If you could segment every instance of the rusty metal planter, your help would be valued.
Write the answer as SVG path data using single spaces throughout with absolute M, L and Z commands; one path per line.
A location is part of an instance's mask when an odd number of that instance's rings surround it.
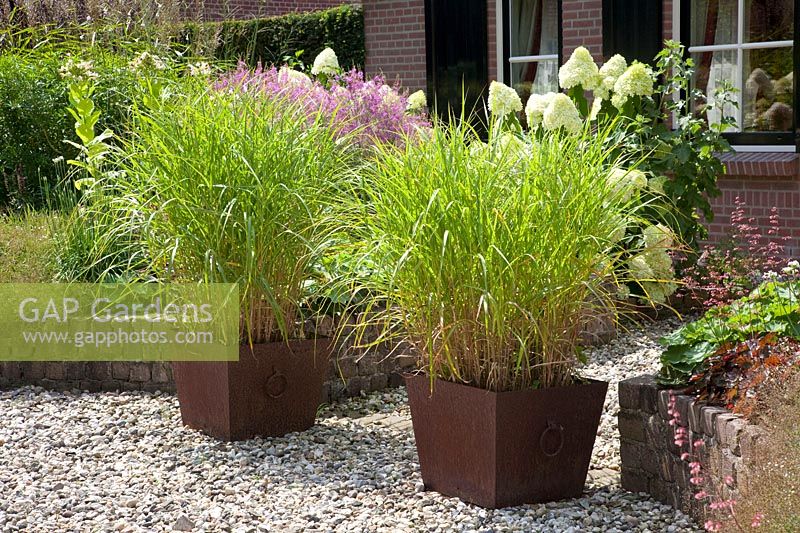
M 436 379 L 432 395 L 429 376 L 405 375 L 422 477 L 426 488 L 488 508 L 497 508 L 578 497 L 583 491 L 608 384 L 596 381 L 567 387 L 497 393 Z
M 331 339 L 324 339 L 268 343 L 240 347 L 239 362 L 173 362 L 173 370 L 183 423 L 217 438 L 228 441 L 249 439 L 258 436 L 278 436 L 307 429 L 314 424 L 317 410 L 321 402 L 324 380 L 328 371 L 328 360 L 332 345 Z

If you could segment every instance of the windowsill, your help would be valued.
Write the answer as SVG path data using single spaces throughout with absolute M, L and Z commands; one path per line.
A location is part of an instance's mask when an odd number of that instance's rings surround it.
M 720 159 L 726 167 L 726 176 L 735 177 L 797 177 L 800 166 L 800 154 L 792 152 L 765 152 L 746 151 L 720 154 Z

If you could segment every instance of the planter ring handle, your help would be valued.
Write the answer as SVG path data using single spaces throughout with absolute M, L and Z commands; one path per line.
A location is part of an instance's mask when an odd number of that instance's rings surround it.
M 270 398 L 275 399 L 279 398 L 285 393 L 288 387 L 288 380 L 285 374 L 284 374 L 279 370 L 276 371 L 273 366 L 273 373 L 267 378 L 265 386 L 265 392 Z
M 554 457 L 560 453 L 563 448 L 565 442 L 564 435 L 564 428 L 560 425 L 548 420 L 546 429 L 541 433 L 539 445 L 542 451 L 547 457 Z M 558 446 L 553 450 L 549 451 L 546 448 L 545 441 L 548 434 L 557 431 L 559 442 Z

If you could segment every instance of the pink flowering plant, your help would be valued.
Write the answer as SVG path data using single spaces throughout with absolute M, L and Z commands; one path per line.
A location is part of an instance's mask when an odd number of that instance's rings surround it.
M 282 99 L 301 105 L 312 121 L 320 112 L 333 123 L 339 136 L 353 138 L 360 147 L 367 148 L 377 143 L 399 144 L 405 139 L 415 136 L 419 130 L 430 126 L 425 111 L 424 94 L 420 100 L 420 93 L 409 96 L 397 86 L 388 84 L 383 77 L 378 76 L 368 79 L 360 70 L 341 71 L 332 50 L 326 49 L 318 57 L 309 74 L 287 67 L 264 67 L 260 65 L 254 69 L 249 69 L 244 63 L 240 63 L 237 69 L 221 77 L 214 85 L 215 90 L 230 92 L 239 91 L 262 94 L 266 97 Z

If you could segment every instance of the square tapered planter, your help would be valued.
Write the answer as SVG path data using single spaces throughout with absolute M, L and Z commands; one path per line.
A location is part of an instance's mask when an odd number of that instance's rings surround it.
M 225 441 L 249 439 L 255 437 L 281 436 L 287 433 L 306 430 L 314 424 L 317 410 L 321 402 L 324 381 L 329 369 L 329 357 L 332 346 L 331 339 L 322 339 L 258 344 L 240 347 L 239 362 L 173 362 L 173 372 L 179 399 L 183 424 Z
M 604 382 L 593 381 L 566 387 L 496 393 L 465 385 L 435 380 L 432 395 L 429 377 L 421 374 L 405 376 L 422 476 L 426 488 L 488 508 L 496 508 L 572 498 L 582 495 L 608 384 Z

